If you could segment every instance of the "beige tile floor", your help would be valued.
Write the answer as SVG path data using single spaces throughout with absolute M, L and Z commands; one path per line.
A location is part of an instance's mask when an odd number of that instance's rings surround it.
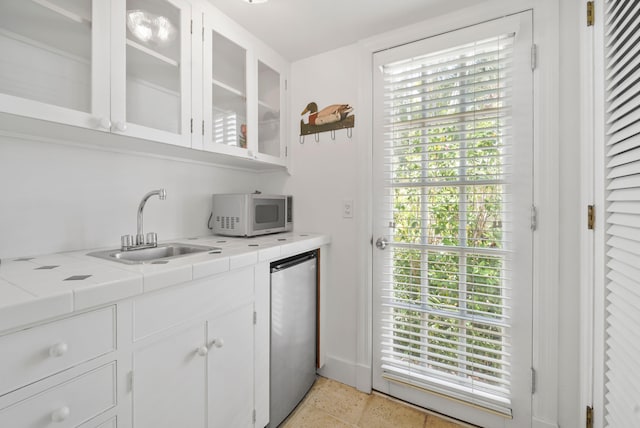
M 468 426 L 450 421 L 418 408 L 389 398 L 383 395 L 375 393 L 369 395 L 341 383 L 319 376 L 313 387 L 295 410 L 282 424 L 281 428 L 378 428 L 458 428 Z

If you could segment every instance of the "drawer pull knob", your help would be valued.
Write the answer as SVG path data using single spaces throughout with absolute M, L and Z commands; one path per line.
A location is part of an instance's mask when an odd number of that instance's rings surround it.
M 206 356 L 208 353 L 208 349 L 206 346 L 202 346 L 197 349 L 197 351 L 196 351 L 199 356 Z
M 216 338 L 212 341 L 212 345 L 214 345 L 218 348 L 220 348 L 224 346 L 224 339 L 222 338 Z
M 49 349 L 49 355 L 52 357 L 60 357 L 67 353 L 68 349 L 68 345 L 66 343 L 62 342 L 54 345 Z
M 62 422 L 66 420 L 70 415 L 70 411 L 69 407 L 65 406 L 63 407 L 58 409 L 51 413 L 51 421 L 54 422 Z

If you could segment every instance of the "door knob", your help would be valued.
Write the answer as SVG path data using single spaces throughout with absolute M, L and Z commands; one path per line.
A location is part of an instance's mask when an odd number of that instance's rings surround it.
M 388 242 L 385 238 L 381 237 L 376 240 L 376 247 L 379 249 L 383 250 L 387 247 L 388 243 Z

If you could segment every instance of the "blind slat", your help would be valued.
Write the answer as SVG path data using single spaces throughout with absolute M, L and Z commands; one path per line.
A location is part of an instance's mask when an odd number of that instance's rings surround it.
M 384 141 L 386 154 L 382 166 L 389 179 L 387 183 L 389 211 L 381 215 L 395 222 L 387 275 L 382 278 L 382 350 L 384 365 L 389 373 L 400 374 L 410 382 L 423 386 L 433 378 L 443 382 L 455 380 L 455 385 L 468 387 L 465 401 L 482 400 L 509 403 L 511 378 L 510 327 L 512 321 L 511 304 L 511 259 L 507 251 L 512 223 L 507 181 L 512 169 L 510 128 L 513 55 L 513 33 L 421 57 L 383 66 L 385 100 L 384 117 Z M 470 223 L 484 218 L 491 211 L 497 227 L 487 230 L 494 235 L 466 233 L 481 223 Z M 458 237 L 447 239 L 434 221 L 449 222 Z M 401 193 L 422 187 L 429 188 L 430 195 L 412 194 L 411 199 Z M 445 199 L 456 204 L 455 215 L 450 211 L 443 217 L 442 205 Z M 404 234 L 421 236 L 421 244 L 405 242 Z M 467 240 L 480 247 L 468 247 Z M 490 186 L 491 191 L 482 190 L 482 186 Z M 483 260 L 474 264 L 474 256 Z M 405 224 L 403 219 L 415 219 Z

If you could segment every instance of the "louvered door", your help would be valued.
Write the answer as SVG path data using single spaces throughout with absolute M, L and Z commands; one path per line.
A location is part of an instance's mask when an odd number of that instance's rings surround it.
M 640 353 L 640 82 L 640 2 L 632 1 L 609 0 L 604 3 L 605 12 L 604 19 L 605 132 L 606 194 L 607 209 L 605 231 L 606 247 L 605 330 L 605 376 L 604 425 L 610 427 L 640 427 L 640 365 L 638 357 Z

